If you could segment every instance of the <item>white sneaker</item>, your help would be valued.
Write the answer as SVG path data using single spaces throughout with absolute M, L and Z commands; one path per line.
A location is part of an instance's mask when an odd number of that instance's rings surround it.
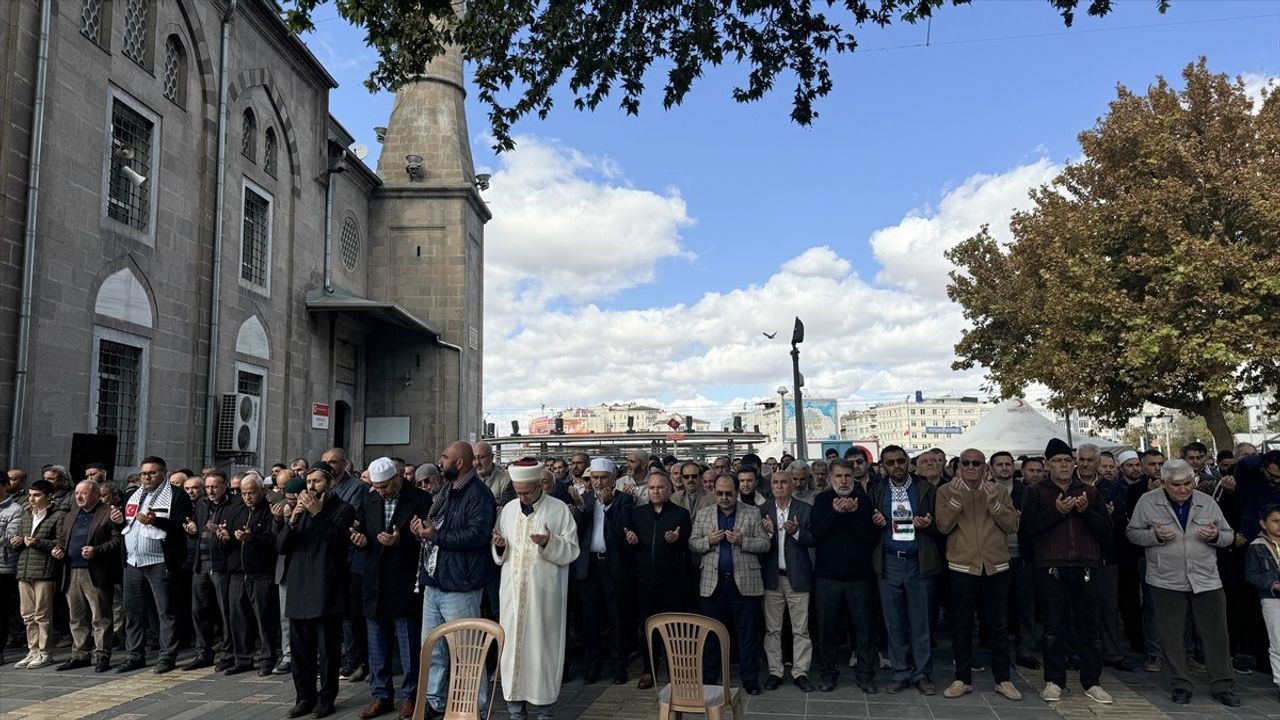
M 40 653 L 27 665 L 27 669 L 37 669 L 49 666 L 54 663 L 52 656 L 48 653 Z
M 1101 704 L 1112 704 L 1114 701 L 1111 695 L 1098 685 L 1093 685 L 1084 692 L 1088 697 Z
M 1055 683 L 1051 682 L 1047 682 L 1040 694 L 1041 698 L 1047 702 L 1055 702 L 1060 700 L 1062 696 L 1062 688 Z
M 24 669 L 28 667 L 32 661 L 36 659 L 37 655 L 37 651 L 29 651 L 25 657 L 14 664 L 14 669 Z

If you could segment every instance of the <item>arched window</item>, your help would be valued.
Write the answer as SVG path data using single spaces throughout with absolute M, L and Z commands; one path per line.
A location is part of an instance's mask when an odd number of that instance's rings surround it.
M 83 35 L 106 49 L 111 21 L 111 11 L 110 0 L 82 0 L 82 6 L 80 28 Z
M 124 54 L 145 68 L 150 68 L 152 56 L 151 47 L 151 29 L 153 22 L 153 8 L 154 2 L 150 0 L 126 0 L 125 11 Z
M 243 114 L 242 125 L 241 151 L 243 155 L 251 161 L 256 161 L 256 119 L 252 109 L 246 109 Z
M 186 61 L 185 52 L 177 35 L 170 35 L 166 41 L 163 80 L 163 91 L 166 98 L 180 106 L 185 106 L 186 84 Z
M 278 152 L 276 135 L 273 128 L 269 128 L 265 131 L 264 138 L 264 145 L 263 166 L 266 172 L 273 177 L 277 177 L 277 156 Z

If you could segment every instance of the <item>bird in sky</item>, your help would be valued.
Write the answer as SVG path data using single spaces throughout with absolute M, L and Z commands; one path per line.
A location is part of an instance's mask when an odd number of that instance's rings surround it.
M 769 339 L 774 339 L 777 333 L 777 331 L 772 332 L 774 333 L 762 332 L 763 335 Z

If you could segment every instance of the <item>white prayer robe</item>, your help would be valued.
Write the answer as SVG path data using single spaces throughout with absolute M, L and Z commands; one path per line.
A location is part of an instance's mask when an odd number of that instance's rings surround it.
M 496 528 L 506 541 L 506 550 L 500 555 L 496 546 L 491 547 L 494 559 L 501 567 L 500 602 L 500 623 L 506 635 L 500 666 L 504 698 L 539 705 L 553 705 L 560 691 L 565 652 L 570 564 L 580 555 L 576 525 L 567 504 L 544 493 L 534 505 L 534 512 L 526 517 L 518 500 L 506 504 L 500 511 Z M 549 529 L 550 537 L 545 547 L 539 547 L 528 536 L 545 533 Z

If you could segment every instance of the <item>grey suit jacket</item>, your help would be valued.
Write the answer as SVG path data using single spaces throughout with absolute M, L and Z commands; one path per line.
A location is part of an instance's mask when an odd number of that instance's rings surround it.
M 765 591 L 778 591 L 779 566 L 778 557 L 778 543 L 785 537 L 784 551 L 786 560 L 788 581 L 795 592 L 807 593 L 812 591 L 814 574 L 811 550 L 814 544 L 810 525 L 812 510 L 811 504 L 793 497 L 788 510 L 788 517 L 796 522 L 799 527 L 794 535 L 787 535 L 777 522 L 777 506 L 775 500 L 768 500 L 760 508 L 762 517 L 770 518 L 774 525 L 769 552 L 760 557 Z
M 759 555 L 767 551 L 770 541 L 764 531 L 758 507 L 738 502 L 735 511 L 734 530 L 743 534 L 742 545 L 731 547 L 733 563 L 733 579 L 740 593 L 748 597 L 758 597 L 764 595 Z M 689 546 L 692 553 L 701 558 L 701 570 L 699 591 L 700 597 L 711 597 L 718 583 L 719 544 L 712 546 L 709 540 L 709 533 L 718 527 L 718 506 L 713 504 L 701 509 L 693 521 Z

